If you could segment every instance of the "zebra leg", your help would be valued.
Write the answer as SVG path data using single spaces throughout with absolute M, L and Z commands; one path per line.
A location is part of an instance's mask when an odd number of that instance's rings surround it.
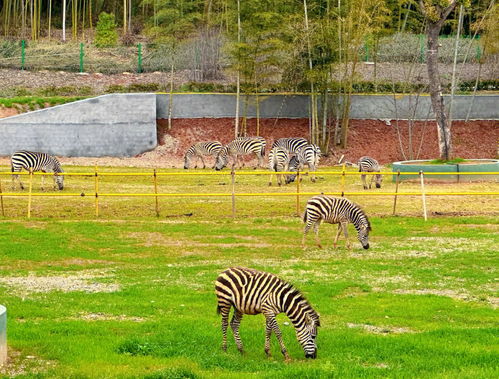
M 222 350 L 225 351 L 227 350 L 227 336 L 228 320 L 230 311 L 230 307 L 228 308 L 221 308 L 220 312 L 222 316 L 222 323 L 221 321 L 222 329 L 222 334 L 223 338 L 222 343 Z
M 309 164 L 309 169 L 313 172 L 315 172 L 316 171 L 316 167 L 312 164 Z M 311 177 L 311 181 L 315 183 L 316 182 L 316 178 L 315 174 L 312 174 Z
M 322 246 L 320 242 L 319 235 L 319 222 L 316 222 L 314 225 L 314 231 L 316 243 L 320 249 Z
M 42 175 L 41 178 L 41 190 L 44 191 L 44 183 L 45 175 Z M 46 173 L 44 172 L 42 171 L 42 173 Z M 54 188 L 55 190 L 55 187 Z
M 239 329 L 240 323 L 243 315 L 240 311 L 235 310 L 233 317 L 230 324 L 233 331 L 234 338 L 238 349 L 240 353 L 243 353 L 243 346 L 242 341 L 239 334 Z
M 374 183 L 375 175 L 371 175 L 371 179 L 369 185 L 369 189 L 373 188 L 372 187 L 373 181 Z
M 265 315 L 267 320 L 267 324 L 275 334 L 278 341 L 280 345 L 281 351 L 286 361 L 289 361 L 290 359 L 285 346 L 282 338 L 282 334 L 279 328 L 274 314 L 269 314 Z M 270 345 L 269 343 L 269 347 L 270 349 Z
M 15 190 L 15 182 L 17 181 L 19 183 L 21 191 L 22 190 L 24 190 L 24 187 L 22 182 L 20 178 L 20 175 L 13 174 L 12 177 L 12 189 Z
M 336 250 L 337 247 L 337 242 L 339 238 L 340 232 L 341 234 L 342 228 L 341 223 L 339 223 L 338 226 L 338 228 L 336 236 L 334 240 L 334 241 L 333 245 Z
M 271 356 L 270 345 L 271 347 L 270 341 L 272 333 L 272 325 L 270 321 L 270 318 L 266 318 L 266 324 L 265 343 L 265 352 L 267 356 L 267 357 L 271 357 Z
M 363 184 L 363 188 L 365 189 L 368 189 L 366 181 L 366 176 L 367 175 L 363 174 L 362 173 L 361 178 Z
M 272 181 L 273 175 L 271 172 L 269 180 L 269 184 L 267 185 L 272 186 Z
M 346 241 L 346 247 L 349 249 L 351 249 L 351 246 L 349 241 L 347 223 L 345 222 L 340 224 L 343 230 Z
M 203 164 L 203 169 L 207 168 L 206 167 L 205 162 L 202 156 L 200 156 L 200 158 Z

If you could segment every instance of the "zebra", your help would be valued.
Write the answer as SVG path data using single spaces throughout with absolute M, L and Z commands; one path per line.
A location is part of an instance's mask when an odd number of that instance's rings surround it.
M 358 164 L 359 168 L 359 172 L 380 172 L 380 167 L 378 161 L 368 156 L 364 156 L 359 159 Z M 382 178 L 382 174 L 371 175 L 371 179 L 368 188 L 366 181 L 366 175 L 362 173 L 361 177 L 363 184 L 364 189 L 370 189 L 374 180 L 376 181 L 376 188 L 381 188 Z
M 222 333 L 223 337 L 222 348 L 225 352 L 227 348 L 227 336 L 228 320 L 231 307 L 234 307 L 234 313 L 230 323 L 238 350 L 243 353 L 243 345 L 239 333 L 239 327 L 243 314 L 255 315 L 261 313 L 266 317 L 266 324 L 265 352 L 270 358 L 270 339 L 273 331 L 280 345 L 281 351 L 287 361 L 290 359 L 282 339 L 282 335 L 276 320 L 276 314 L 285 313 L 295 327 L 297 338 L 305 353 L 306 358 L 316 358 L 317 354 L 316 338 L 317 334 L 317 329 L 320 325 L 319 316 L 299 290 L 287 282 L 270 273 L 259 271 L 253 269 L 240 267 L 232 267 L 221 273 L 216 280 L 215 289 L 218 303 L 217 313 L 222 315 Z
M 371 226 L 367 216 L 364 212 L 358 205 L 343 197 L 335 197 L 323 195 L 318 195 L 309 199 L 306 206 L 303 218 L 305 225 L 302 241 L 302 247 L 305 247 L 305 239 L 308 232 L 312 226 L 314 227 L 315 237 L 317 245 L 322 248 L 319 238 L 318 231 L 321 220 L 322 221 L 333 224 L 338 224 L 338 230 L 334 242 L 334 248 L 336 248 L 339 236 L 342 230 L 346 239 L 346 244 L 349 249 L 351 248 L 348 238 L 347 226 L 348 222 L 352 222 L 358 233 L 358 238 L 364 249 L 369 249 L 368 235 L 371 230 Z
M 272 144 L 272 148 L 276 147 L 280 147 L 284 148 L 288 150 L 290 154 L 296 154 L 298 150 L 308 144 L 308 142 L 305 138 L 299 137 L 295 137 L 291 138 L 281 138 L 277 140 Z
M 233 167 L 237 166 L 238 160 L 238 155 L 244 155 L 254 153 L 258 159 L 258 166 L 263 166 L 263 159 L 265 155 L 266 140 L 262 137 L 239 137 L 220 149 L 216 161 L 215 168 L 217 171 L 223 169 L 228 163 L 229 156 L 233 157 Z
M 279 172 L 288 171 L 289 159 L 290 154 L 288 150 L 284 148 L 280 147 L 273 147 L 269 153 L 269 170 L 272 171 Z M 277 177 L 278 185 L 281 186 L 282 182 L 282 174 L 277 173 Z M 272 184 L 272 178 L 273 174 L 271 174 L 269 180 L 269 186 L 273 185 Z M 284 181 L 288 184 L 288 178 Z
M 321 150 L 317 145 L 313 144 L 308 144 L 297 150 L 296 158 L 291 158 L 289 165 L 289 171 L 295 171 L 302 170 L 304 165 L 307 164 L 310 170 L 314 172 L 317 169 L 321 155 Z M 296 176 L 295 174 L 288 175 L 288 183 L 295 181 Z M 312 183 L 316 181 L 315 174 L 312 174 L 311 179 Z
M 60 191 L 64 188 L 64 176 L 59 174 L 64 172 L 59 162 L 56 157 L 48 155 L 49 154 L 39 152 L 21 151 L 16 151 L 11 157 L 11 171 L 14 173 L 19 172 L 23 169 L 33 172 L 37 171 L 46 172 L 54 172 L 54 189 L 57 183 L 57 185 Z M 19 182 L 21 189 L 24 189 L 23 184 L 19 177 L 19 175 L 13 174 L 12 179 L 13 183 L 13 187 L 15 187 L 15 179 Z M 42 176 L 42 190 L 44 186 L 44 176 Z
M 208 142 L 201 142 L 197 143 L 189 148 L 186 152 L 184 158 L 184 169 L 189 169 L 191 165 L 191 160 L 193 157 L 197 160 L 194 168 L 197 168 L 198 159 L 201 159 L 204 169 L 206 166 L 202 155 L 211 155 L 215 157 L 217 156 L 222 147 L 221 143 L 217 141 L 210 141 Z

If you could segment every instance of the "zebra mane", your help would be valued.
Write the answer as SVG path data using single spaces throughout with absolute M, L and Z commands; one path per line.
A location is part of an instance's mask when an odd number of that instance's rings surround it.
M 306 310 L 311 316 L 311 318 L 315 320 L 319 320 L 319 315 L 311 305 L 310 303 L 303 293 L 293 285 L 292 284 L 288 282 L 283 280 L 283 281 L 289 288 L 291 292 L 291 295 L 297 295 L 298 297 L 299 302 L 303 302 L 305 304 L 303 305 Z
M 368 231 L 372 231 L 372 229 L 370 221 L 367 215 L 364 211 L 358 204 L 351 202 L 354 206 L 354 210 L 358 212 L 360 217 L 359 218 L 361 221 L 361 223 L 364 219 L 367 224 L 367 229 Z M 358 224 L 354 223 L 355 228 L 357 229 L 357 225 Z

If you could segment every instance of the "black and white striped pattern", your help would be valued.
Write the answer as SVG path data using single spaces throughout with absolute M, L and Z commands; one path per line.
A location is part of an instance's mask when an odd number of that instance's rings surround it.
M 296 154 L 300 148 L 305 147 L 308 143 L 308 142 L 305 138 L 299 137 L 293 137 L 291 138 L 281 138 L 277 140 L 272 144 L 272 148 L 277 147 L 279 147 L 284 148 L 288 150 L 290 154 Z
M 359 172 L 380 172 L 380 167 L 378 161 L 373 158 L 366 156 L 364 156 L 359 159 L 358 164 L 359 168 Z M 366 176 L 364 173 L 361 177 L 364 189 L 370 189 L 374 180 L 376 181 L 376 188 L 381 188 L 382 179 L 382 175 L 379 174 L 375 175 L 371 175 L 371 179 L 368 186 L 366 182 Z
M 285 359 L 289 359 L 275 316 L 283 312 L 287 315 L 294 326 L 298 340 L 303 349 L 307 358 L 316 358 L 317 350 L 315 341 L 317 334 L 317 329 L 320 325 L 319 316 L 300 292 L 290 284 L 270 273 L 247 268 L 235 267 L 226 270 L 220 274 L 215 283 L 215 287 L 218 303 L 217 310 L 222 316 L 222 327 L 223 339 L 222 348 L 225 352 L 227 345 L 227 331 L 229 314 L 232 306 L 234 309 L 234 314 L 230 323 L 238 350 L 242 353 L 243 347 L 239 332 L 239 327 L 243 314 L 255 315 L 261 313 L 266 317 L 266 328 L 265 353 L 270 357 L 270 338 L 273 331 L 275 333 Z
M 290 171 L 298 171 L 303 169 L 304 165 L 308 166 L 310 171 L 314 172 L 318 169 L 319 162 L 321 155 L 321 150 L 317 145 L 313 144 L 307 144 L 298 150 L 297 155 L 296 154 L 297 160 L 290 163 Z M 312 174 L 311 179 L 314 183 L 316 180 L 315 174 Z M 296 176 L 291 176 L 293 182 Z
M 222 148 L 222 144 L 217 141 L 210 141 L 208 142 L 201 142 L 197 143 L 189 148 L 185 154 L 184 159 L 184 169 L 189 169 L 191 165 L 192 158 L 195 158 L 195 164 L 194 168 L 197 168 L 198 159 L 201 159 L 204 169 L 206 166 L 203 157 L 205 155 L 210 155 L 216 157 Z
M 276 176 L 277 176 L 278 185 L 281 186 L 282 182 L 282 174 L 279 174 L 279 172 L 283 172 L 288 171 L 288 167 L 290 158 L 290 153 L 286 148 L 278 147 L 273 147 L 269 153 L 269 170 L 278 173 Z M 272 173 L 269 180 L 269 186 L 273 185 L 272 184 Z M 288 184 L 288 180 L 286 178 L 286 184 Z
M 59 162 L 56 158 L 45 153 L 24 151 L 17 151 L 11 157 L 11 172 L 19 172 L 23 169 L 34 172 L 38 171 L 45 172 L 54 172 L 54 188 L 56 184 L 61 191 L 64 186 L 64 175 L 56 175 L 64 172 Z M 25 189 L 18 175 L 13 175 L 13 187 L 16 179 L 19 182 L 21 189 Z M 42 189 L 44 182 L 44 176 L 42 176 Z
M 322 248 L 318 234 L 318 229 L 321 221 L 333 224 L 338 224 L 338 231 L 334 243 L 334 249 L 336 247 L 339 236 L 342 230 L 345 236 L 347 247 L 350 248 L 348 237 L 347 226 L 349 222 L 354 225 L 358 233 L 358 238 L 365 250 L 369 248 L 368 236 L 371 229 L 370 223 L 367 216 L 359 206 L 347 199 L 342 197 L 335 197 L 323 195 L 317 195 L 308 200 L 305 210 L 303 218 L 305 225 L 302 241 L 302 245 L 304 248 L 306 235 L 313 225 L 317 245 Z
M 245 155 L 254 153 L 258 159 L 258 166 L 262 167 L 265 154 L 266 140 L 262 137 L 239 137 L 234 140 L 222 148 L 217 156 L 215 167 L 216 170 L 220 170 L 227 166 L 230 155 L 233 159 L 233 167 L 237 166 L 238 160 L 238 155 Z

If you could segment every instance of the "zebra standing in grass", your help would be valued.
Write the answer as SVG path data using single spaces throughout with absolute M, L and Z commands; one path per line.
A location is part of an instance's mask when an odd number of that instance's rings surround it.
M 237 166 L 238 160 L 238 155 L 245 155 L 254 153 L 258 159 L 258 166 L 262 167 L 265 154 L 266 140 L 262 137 L 239 137 L 234 140 L 222 148 L 217 156 L 215 167 L 216 170 L 221 170 L 228 164 L 229 156 L 233 157 L 233 167 Z
M 315 341 L 317 334 L 317 329 L 320 325 L 319 316 L 301 293 L 290 284 L 270 273 L 247 268 L 235 267 L 226 270 L 220 274 L 215 283 L 215 287 L 218 303 L 217 312 L 222 315 L 222 327 L 223 339 L 222 348 L 225 352 L 227 348 L 227 331 L 229 314 L 232 306 L 235 312 L 230 323 L 238 350 L 242 353 L 244 348 L 238 331 L 243 314 L 255 315 L 261 313 L 266 317 L 266 328 L 265 353 L 270 357 L 270 339 L 273 331 L 276 336 L 280 345 L 281 351 L 286 360 L 290 359 L 282 339 L 282 335 L 276 320 L 276 314 L 285 313 L 295 327 L 297 338 L 305 353 L 305 358 L 316 358 L 317 350 Z
M 313 144 L 307 144 L 298 150 L 297 153 L 296 158 L 290 160 L 289 167 L 289 171 L 295 171 L 302 170 L 305 164 L 309 167 L 310 170 L 314 172 L 317 169 L 321 155 L 321 150 L 317 145 Z M 293 182 L 297 175 L 289 175 L 288 178 L 289 182 Z M 316 180 L 315 174 L 312 174 L 311 179 L 314 183 Z
M 33 172 L 37 171 L 46 172 L 54 172 L 54 189 L 57 183 L 57 185 L 60 191 L 64 186 L 64 176 L 59 174 L 64 172 L 59 162 L 56 158 L 45 153 L 24 151 L 17 151 L 11 157 L 11 171 L 14 173 L 19 172 L 23 169 Z M 21 189 L 25 189 L 18 175 L 12 175 L 13 187 L 15 187 L 15 179 L 19 182 Z M 44 186 L 44 176 L 42 176 L 42 190 Z
M 185 154 L 184 159 L 184 169 L 189 169 L 191 165 L 191 159 L 194 157 L 196 159 L 194 168 L 197 168 L 197 163 L 200 158 L 203 164 L 203 170 L 206 166 L 202 155 L 211 155 L 215 157 L 217 156 L 219 152 L 222 148 L 222 144 L 217 141 L 210 141 L 208 142 L 201 142 L 197 143 L 189 148 Z
M 309 229 L 313 226 L 317 245 L 321 248 L 318 232 L 319 226 L 321 221 L 333 224 L 338 224 L 338 229 L 334 243 L 334 248 L 336 248 L 339 236 L 342 230 L 345 236 L 347 248 L 351 248 L 348 238 L 347 225 L 350 221 L 354 225 L 358 233 L 358 238 L 364 249 L 369 249 L 368 235 L 371 230 L 371 226 L 367 216 L 359 206 L 347 199 L 342 197 L 335 197 L 323 195 L 317 195 L 308 200 L 305 210 L 303 218 L 305 225 L 302 241 L 302 247 L 305 247 L 305 239 Z
M 290 154 L 288 150 L 284 148 L 280 147 L 273 147 L 269 153 L 269 170 L 276 172 L 279 174 L 276 174 L 277 178 L 278 185 L 281 186 L 282 182 L 282 177 L 283 175 L 278 172 L 283 172 L 288 171 L 288 167 L 290 158 Z M 272 184 L 272 178 L 273 174 L 271 174 L 269 180 L 269 186 L 273 185 Z M 288 184 L 288 180 L 286 178 L 286 184 Z
M 291 138 L 281 138 L 277 140 L 272 144 L 272 148 L 277 147 L 279 147 L 284 148 L 288 150 L 290 154 L 295 154 L 297 153 L 299 149 L 307 145 L 308 141 L 304 138 L 298 137 L 293 137 Z
M 358 164 L 359 168 L 359 172 L 380 172 L 380 167 L 378 161 L 368 156 L 364 156 L 359 159 Z M 362 173 L 361 177 L 363 184 L 364 189 L 370 189 L 374 180 L 376 180 L 376 188 L 381 188 L 382 179 L 382 175 L 378 174 L 374 175 L 371 175 L 371 179 L 369 183 L 369 187 L 367 186 L 366 179 L 366 175 Z

